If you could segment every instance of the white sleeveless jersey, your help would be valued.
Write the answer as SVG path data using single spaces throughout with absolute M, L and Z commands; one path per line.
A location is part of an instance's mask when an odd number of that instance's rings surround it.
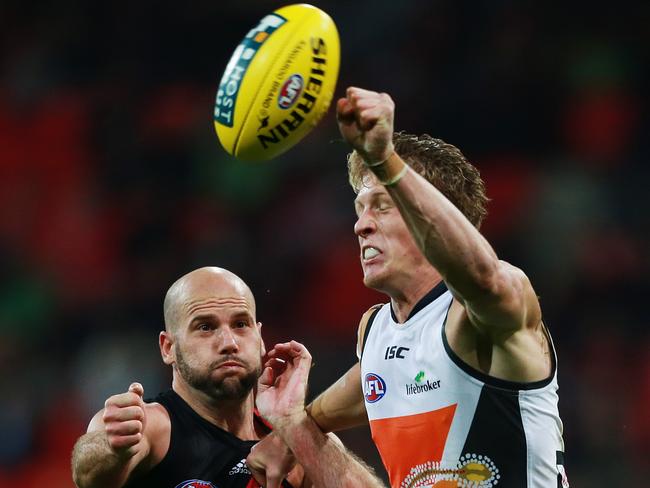
M 361 355 L 361 371 L 365 402 L 373 438 L 386 468 L 393 488 L 433 487 L 564 488 L 570 486 L 564 473 L 562 425 L 558 412 L 558 403 L 555 352 L 552 373 L 549 379 L 533 383 L 516 383 L 490 377 L 464 363 L 449 347 L 444 331 L 444 322 L 453 297 L 442 282 L 421 300 L 405 324 L 398 324 L 392 315 L 390 304 L 383 305 L 368 322 Z

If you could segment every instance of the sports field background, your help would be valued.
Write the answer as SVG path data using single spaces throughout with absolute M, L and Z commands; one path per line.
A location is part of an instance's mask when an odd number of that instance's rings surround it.
M 151 396 L 169 384 L 170 375 L 158 356 L 157 333 L 162 328 L 162 299 L 167 286 L 184 272 L 203 265 L 222 265 L 243 277 L 254 289 L 267 343 L 293 338 L 303 341 L 315 356 L 311 392 L 318 393 L 353 363 L 356 325 L 361 313 L 382 298 L 362 287 L 354 225 L 353 194 L 346 184 L 345 146 L 339 142 L 332 112 L 304 142 L 276 161 L 260 165 L 239 163 L 226 155 L 215 137 L 211 119 L 216 87 L 232 50 L 253 25 L 281 1 L 112 2 L 3 0 L 0 11 L 0 487 L 71 487 L 68 453 L 106 397 L 139 380 Z M 396 127 L 411 132 L 426 132 L 459 146 L 483 173 L 492 202 L 483 230 L 501 257 L 525 269 L 534 284 L 559 353 L 560 409 L 565 425 L 568 476 L 574 487 L 646 486 L 650 475 L 650 340 L 649 325 L 650 173 L 650 4 L 643 2 L 596 2 L 466 1 L 314 2 L 330 13 L 341 30 L 342 62 L 338 93 L 351 84 L 390 93 L 397 104 Z M 344 434 L 346 444 L 383 472 L 366 430 Z

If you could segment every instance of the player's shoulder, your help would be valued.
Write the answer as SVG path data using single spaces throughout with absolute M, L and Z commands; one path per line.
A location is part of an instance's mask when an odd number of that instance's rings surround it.
M 154 402 L 144 404 L 146 419 L 145 430 L 145 434 L 150 446 L 150 453 L 146 462 L 151 466 L 158 464 L 165 456 L 169 448 L 171 440 L 171 420 L 168 411 L 161 403 Z
M 374 314 L 375 315 L 385 304 L 383 303 L 380 303 L 373 305 L 366 310 L 362 316 L 360 320 L 360 327 L 362 324 L 365 326 Z
M 526 283 L 530 283 L 530 281 L 524 270 L 513 264 L 507 261 L 499 260 L 499 265 L 500 271 L 506 273 L 522 282 Z
M 360 358 L 361 354 L 367 335 L 368 326 L 374 318 L 378 311 L 386 304 L 380 303 L 372 306 L 363 314 L 360 320 L 358 328 L 357 341 L 357 357 Z
M 146 419 L 145 432 L 146 436 L 151 440 L 158 442 L 164 441 L 169 439 L 171 432 L 171 419 L 168 411 L 162 404 L 155 402 L 145 403 L 144 407 Z
M 145 412 L 148 418 L 150 417 L 156 422 L 163 424 L 170 423 L 170 417 L 167 408 L 160 403 L 156 402 L 150 402 L 144 404 Z
M 368 325 L 374 318 L 378 311 L 386 304 L 380 303 L 372 306 L 364 312 L 360 320 L 358 329 L 360 337 L 363 337 L 366 329 Z

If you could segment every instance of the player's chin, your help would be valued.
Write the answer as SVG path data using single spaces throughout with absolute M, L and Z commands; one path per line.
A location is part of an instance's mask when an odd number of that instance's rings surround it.
M 210 376 L 213 381 L 223 381 L 227 380 L 241 378 L 251 373 L 247 368 L 216 368 L 211 371 Z
M 211 380 L 214 382 L 222 382 L 226 381 L 233 382 L 245 381 L 249 378 L 254 378 L 255 382 L 261 374 L 261 364 L 258 366 L 252 366 L 247 364 L 247 365 L 240 367 L 220 367 L 213 369 L 210 373 Z
M 366 287 L 373 289 L 380 290 L 382 289 L 383 279 L 382 273 L 375 269 L 369 268 L 364 267 L 364 273 L 363 282 Z

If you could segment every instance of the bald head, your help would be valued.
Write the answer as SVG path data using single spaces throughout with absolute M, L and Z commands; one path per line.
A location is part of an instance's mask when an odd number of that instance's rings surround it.
M 254 317 L 255 315 L 255 302 L 252 292 L 243 280 L 233 273 L 225 269 L 217 267 L 204 267 L 195 270 L 183 276 L 173 283 L 167 292 L 164 302 L 164 317 L 166 331 L 171 332 L 177 330 L 179 323 L 183 316 L 183 312 L 196 300 L 215 299 L 244 299 Z

